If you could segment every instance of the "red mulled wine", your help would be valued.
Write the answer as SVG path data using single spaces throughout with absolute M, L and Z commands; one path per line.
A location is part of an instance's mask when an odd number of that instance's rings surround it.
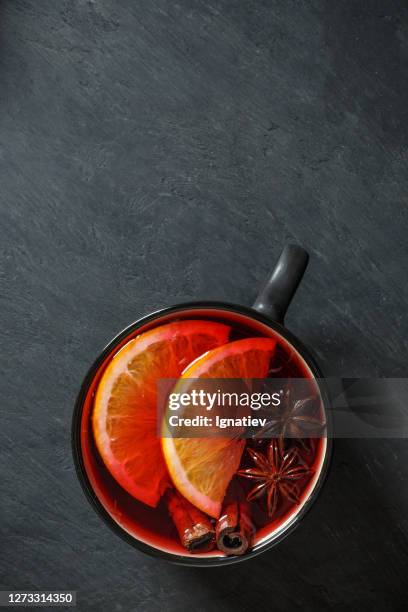
M 81 420 L 81 447 L 84 467 L 92 489 L 108 515 L 132 537 L 152 547 L 178 555 L 215 556 L 244 554 L 286 527 L 301 509 L 313 491 L 321 471 L 326 449 L 326 439 L 320 435 L 324 424 L 324 409 L 318 402 L 308 420 L 317 423 L 315 437 L 307 437 L 308 430 L 295 429 L 305 418 L 304 411 L 300 420 L 292 410 L 303 411 L 302 398 L 292 398 L 291 380 L 306 379 L 313 381 L 313 375 L 300 355 L 278 332 L 250 317 L 222 309 L 201 309 L 181 310 L 151 321 L 125 338 L 100 366 L 90 385 L 84 401 Z M 144 412 L 144 406 L 154 404 L 154 381 L 164 373 L 166 378 L 176 378 L 198 360 L 205 361 L 211 353 L 222 356 L 223 347 L 246 340 L 258 346 L 255 339 L 268 338 L 276 343 L 268 355 L 266 370 L 252 378 L 274 378 L 287 381 L 281 390 L 282 402 L 278 413 L 273 413 L 264 431 L 243 440 L 239 452 L 239 462 L 230 478 L 219 506 L 208 506 L 210 513 L 206 512 L 205 495 L 197 496 L 199 502 L 195 505 L 192 485 L 187 486 L 171 462 L 171 453 L 163 458 L 162 444 L 157 435 L 157 423 L 150 422 L 153 414 Z

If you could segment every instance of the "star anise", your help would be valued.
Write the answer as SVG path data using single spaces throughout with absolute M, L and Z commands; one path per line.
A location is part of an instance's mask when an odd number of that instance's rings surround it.
M 310 450 L 309 445 L 311 438 L 317 438 L 325 435 L 326 424 L 322 418 L 320 410 L 320 402 L 317 396 L 314 395 L 292 402 L 289 389 L 283 389 L 281 392 L 281 403 L 278 409 L 267 416 L 267 422 L 263 428 L 256 433 L 254 437 L 258 439 L 276 437 L 294 439 L 306 450 Z
M 248 502 L 254 500 L 266 493 L 267 512 L 270 518 L 275 514 L 280 500 L 287 500 L 295 504 L 299 504 L 299 492 L 295 482 L 312 474 L 313 470 L 301 462 L 298 451 L 295 447 L 285 451 L 282 439 L 272 439 L 268 446 L 266 455 L 247 446 L 247 450 L 256 467 L 239 470 L 236 474 L 259 482 L 247 495 Z

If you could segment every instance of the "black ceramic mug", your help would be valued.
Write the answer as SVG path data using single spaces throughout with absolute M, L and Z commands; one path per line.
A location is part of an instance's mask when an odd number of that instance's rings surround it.
M 91 417 L 94 394 L 104 367 L 121 346 L 139 334 L 160 325 L 174 321 L 196 318 L 222 322 L 234 322 L 256 335 L 271 336 L 291 351 L 302 364 L 306 377 L 317 380 L 323 402 L 326 420 L 328 416 L 328 397 L 321 385 L 322 374 L 310 352 L 284 325 L 285 314 L 307 267 L 308 253 L 299 246 L 288 245 L 284 249 L 270 278 L 260 292 L 252 308 L 220 302 L 191 302 L 168 307 L 148 315 L 134 322 L 109 343 L 90 369 L 84 380 L 76 402 L 73 418 L 72 433 L 73 456 L 78 476 L 85 493 L 97 512 L 113 530 L 130 544 L 146 553 L 180 564 L 200 566 L 217 566 L 248 559 L 272 547 L 290 533 L 299 523 L 316 498 L 325 478 L 331 454 L 331 441 L 329 437 L 322 439 L 323 449 L 313 476 L 307 486 L 307 492 L 302 501 L 277 528 L 262 534 L 248 553 L 242 556 L 225 556 L 219 551 L 191 554 L 174 545 L 162 534 L 156 537 L 151 535 L 153 527 L 146 528 L 150 521 L 150 509 L 133 499 L 109 475 L 96 451 L 92 438 Z

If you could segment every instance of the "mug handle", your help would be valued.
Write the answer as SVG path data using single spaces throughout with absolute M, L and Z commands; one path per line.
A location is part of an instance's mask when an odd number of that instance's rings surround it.
M 270 277 L 259 293 L 253 306 L 256 311 L 271 318 L 278 323 L 283 324 L 285 315 L 291 301 L 305 272 L 309 258 L 307 251 L 298 245 L 286 245 L 283 250 L 275 267 Z

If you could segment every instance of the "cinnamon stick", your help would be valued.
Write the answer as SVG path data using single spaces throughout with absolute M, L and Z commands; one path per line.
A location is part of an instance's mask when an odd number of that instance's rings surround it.
M 252 545 L 255 529 L 250 517 L 249 507 L 246 501 L 234 499 L 226 502 L 222 509 L 221 515 L 216 526 L 216 539 L 218 549 L 228 555 L 243 555 Z
M 210 519 L 176 491 L 171 489 L 166 495 L 166 501 L 169 512 L 176 527 L 182 544 L 189 552 L 206 552 L 212 550 L 215 545 L 215 531 Z

